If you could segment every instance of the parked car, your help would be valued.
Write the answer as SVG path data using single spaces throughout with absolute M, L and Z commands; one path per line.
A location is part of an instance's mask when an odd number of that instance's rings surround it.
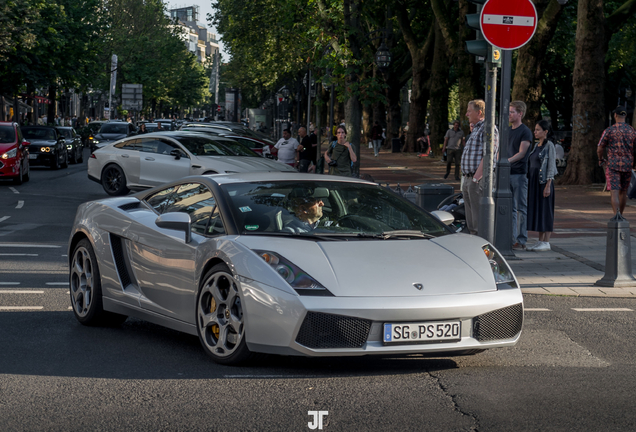
M 30 167 L 28 155 L 29 155 L 28 148 L 30 143 L 24 139 L 20 128 L 18 124 L 14 122 L 0 122 L 0 179 L 11 179 L 15 184 L 19 185 L 30 179 Z
M 65 140 L 55 127 L 45 126 L 27 126 L 20 128 L 24 137 L 30 142 L 29 149 L 29 161 L 31 166 L 48 166 L 53 169 L 68 168 L 68 152 Z
M 69 161 L 74 164 L 83 162 L 83 153 L 84 147 L 81 138 L 72 127 L 55 127 L 62 136 L 64 138 L 69 155 Z
M 154 123 L 160 123 L 161 125 L 162 130 L 168 131 L 172 131 L 176 130 L 176 124 L 174 120 L 168 119 L 156 119 L 155 118 Z
M 172 132 L 151 133 L 129 138 L 95 151 L 88 160 L 88 178 L 100 183 L 109 195 L 125 195 L 131 190 L 138 190 L 152 187 L 187 176 L 197 174 L 212 174 L 232 172 L 296 171 L 287 165 L 260 157 L 254 153 L 241 155 L 232 147 L 240 145 L 233 140 L 196 133 L 176 131 Z
M 84 325 L 117 324 L 132 316 L 199 337 L 203 349 L 214 361 L 224 364 L 239 364 L 257 353 L 306 356 L 423 355 L 445 356 L 472 355 L 487 349 L 516 345 L 523 326 L 523 298 L 518 282 L 506 261 L 490 243 L 480 237 L 454 233 L 434 216 L 379 185 L 357 179 L 295 173 L 244 173 L 225 175 L 188 177 L 133 196 L 93 201 L 79 206 L 69 241 L 70 301 L 76 319 Z
M 261 156 L 270 155 L 272 146 L 265 142 L 254 138 L 241 136 L 229 131 L 206 127 L 187 126 L 180 129 L 183 131 L 205 133 L 215 136 L 219 136 L 229 138 L 239 143 L 240 145 Z
M 94 148 L 99 149 L 111 143 L 136 134 L 136 129 L 132 124 L 122 121 L 113 121 L 111 122 L 107 122 L 102 125 L 98 133 L 95 135 L 93 144 Z

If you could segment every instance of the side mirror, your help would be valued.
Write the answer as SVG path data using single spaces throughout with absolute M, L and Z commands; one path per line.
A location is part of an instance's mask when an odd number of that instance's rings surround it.
M 180 159 L 182 155 L 181 151 L 177 149 L 173 149 L 172 151 L 171 149 L 170 155 L 175 157 L 176 160 L 178 160 Z
M 191 240 L 191 222 L 190 215 L 185 213 L 177 212 L 170 212 L 160 215 L 155 221 L 156 225 L 161 228 L 175 230 L 180 231 L 184 231 L 185 235 L 185 243 L 189 243 Z
M 438 218 L 440 221 L 446 225 L 450 225 L 454 220 L 454 216 L 450 213 L 445 211 L 435 210 L 437 211 L 432 211 L 431 214 Z

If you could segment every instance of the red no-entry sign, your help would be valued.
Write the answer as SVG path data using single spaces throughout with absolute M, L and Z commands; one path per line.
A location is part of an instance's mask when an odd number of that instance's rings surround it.
M 500 48 L 504 50 L 512 50 L 520 48 L 530 40 L 536 30 L 538 17 L 535 7 L 531 0 L 488 0 L 483 6 L 480 17 L 480 24 L 482 33 L 485 39 L 492 45 Z

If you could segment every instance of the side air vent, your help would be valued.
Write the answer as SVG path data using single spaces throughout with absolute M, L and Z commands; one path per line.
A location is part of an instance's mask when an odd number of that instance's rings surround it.
M 122 210 L 127 211 L 137 209 L 140 207 L 140 203 L 138 200 L 137 202 L 133 202 L 124 204 L 118 207 Z
M 110 238 L 111 246 L 115 264 L 120 278 L 121 283 L 123 288 L 125 288 L 131 284 L 131 280 L 129 272 L 126 263 L 126 254 L 124 250 L 122 239 L 118 236 L 111 233 Z
M 523 319 L 523 307 L 521 303 L 512 306 L 496 310 L 476 317 L 473 321 L 473 337 L 481 342 L 488 341 L 508 339 L 514 338 L 522 329 Z

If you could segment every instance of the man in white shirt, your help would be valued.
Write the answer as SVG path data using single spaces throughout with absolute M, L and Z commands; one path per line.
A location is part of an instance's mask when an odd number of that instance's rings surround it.
M 287 164 L 294 167 L 297 161 L 298 161 L 299 153 L 303 148 L 296 139 L 291 137 L 291 133 L 289 129 L 285 129 L 283 132 L 283 137 L 276 144 L 274 148 L 277 150 L 278 160 L 283 163 Z

